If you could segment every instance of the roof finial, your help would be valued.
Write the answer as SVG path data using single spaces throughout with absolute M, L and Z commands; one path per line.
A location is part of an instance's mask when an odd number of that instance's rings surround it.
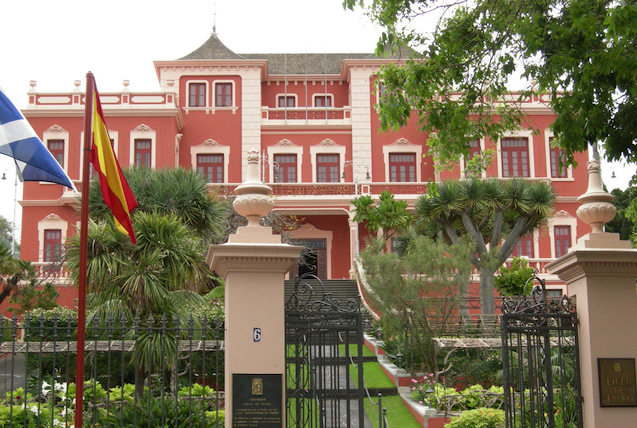
M 216 34 L 216 3 L 213 3 L 213 34 L 217 35 Z

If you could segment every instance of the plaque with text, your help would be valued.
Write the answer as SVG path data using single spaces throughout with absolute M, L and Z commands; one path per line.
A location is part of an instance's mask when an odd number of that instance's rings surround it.
M 637 394 L 636 383 L 635 358 L 598 358 L 600 397 L 600 407 L 637 407 Z
M 232 428 L 283 428 L 283 411 L 282 407 L 283 399 L 282 393 L 283 387 L 281 374 L 233 374 L 232 397 Z

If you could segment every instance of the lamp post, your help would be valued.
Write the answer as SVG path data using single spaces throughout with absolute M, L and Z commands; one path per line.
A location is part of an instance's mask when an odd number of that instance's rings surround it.
M 276 182 L 277 175 L 277 171 L 280 165 L 276 162 L 270 161 L 265 151 L 263 151 L 260 161 L 261 163 L 260 168 L 261 166 L 261 182 L 265 184 L 265 177 L 266 169 L 268 165 L 272 165 L 273 169 L 273 177 L 271 178 L 271 182 Z
M 369 164 L 360 165 L 358 162 L 357 152 L 355 150 L 353 153 L 353 159 L 350 161 L 345 161 L 343 165 L 343 169 L 342 178 L 343 182 L 346 179 L 345 170 L 346 167 L 352 167 L 352 173 L 354 185 L 355 194 L 355 198 L 359 197 L 358 186 L 358 166 L 364 166 L 367 168 L 366 173 L 366 180 L 370 180 L 369 169 Z M 359 227 L 358 222 L 355 222 L 355 255 L 358 259 L 360 250 L 359 233 Z

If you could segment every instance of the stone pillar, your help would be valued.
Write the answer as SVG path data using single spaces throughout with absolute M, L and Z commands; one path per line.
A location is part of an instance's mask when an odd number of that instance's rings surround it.
M 599 175 L 599 163 L 591 160 L 587 165 L 589 173 L 589 190 L 578 199 L 583 205 L 577 210 L 578 217 L 592 226 L 593 232 L 581 238 L 567 254 L 547 266 L 550 272 L 556 274 L 567 284 L 569 293 L 575 296 L 579 323 L 581 382 L 583 401 L 584 428 L 611 428 L 635 426 L 637 419 L 637 407 L 614 407 L 632 396 L 633 404 L 637 405 L 635 394 L 635 376 L 623 362 L 637 359 L 637 294 L 636 290 L 637 266 L 637 250 L 631 248 L 630 242 L 620 240 L 618 234 L 603 233 L 603 225 L 614 217 L 616 211 L 611 202 L 614 197 L 602 190 Z M 600 377 L 599 364 L 611 363 L 612 371 L 605 370 Z M 613 383 L 629 382 L 633 385 L 621 385 L 616 389 Z M 604 386 L 604 394 L 599 393 Z
M 281 243 L 280 235 L 273 235 L 271 228 L 258 225 L 260 218 L 269 213 L 274 205 L 269 187 L 260 182 L 258 170 L 258 153 L 252 149 L 248 155 L 248 164 L 246 182 L 235 190 L 238 196 L 234 202 L 234 207 L 237 212 L 248 219 L 248 226 L 238 228 L 237 233 L 230 236 L 226 244 L 211 246 L 208 255 L 208 263 L 225 281 L 225 390 L 226 428 L 234 427 L 233 418 L 244 426 L 285 427 L 285 333 L 283 280 L 286 272 L 298 261 L 302 248 Z

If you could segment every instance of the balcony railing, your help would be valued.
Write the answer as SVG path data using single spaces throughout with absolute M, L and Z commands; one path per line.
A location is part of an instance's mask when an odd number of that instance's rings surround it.
M 272 188 L 272 192 L 273 196 L 322 196 L 337 195 L 354 197 L 357 195 L 370 194 L 377 195 L 386 190 L 394 194 L 405 195 L 420 195 L 426 193 L 428 186 L 424 183 L 357 183 L 358 188 L 356 191 L 354 183 L 265 183 Z M 223 195 L 233 195 L 235 189 L 240 183 L 218 184 L 209 184 L 211 189 L 218 189 Z
M 350 107 L 336 108 L 315 107 L 277 108 L 262 107 L 262 119 L 268 121 L 298 121 L 300 125 L 304 122 L 322 120 L 327 120 L 337 122 L 350 122 Z

